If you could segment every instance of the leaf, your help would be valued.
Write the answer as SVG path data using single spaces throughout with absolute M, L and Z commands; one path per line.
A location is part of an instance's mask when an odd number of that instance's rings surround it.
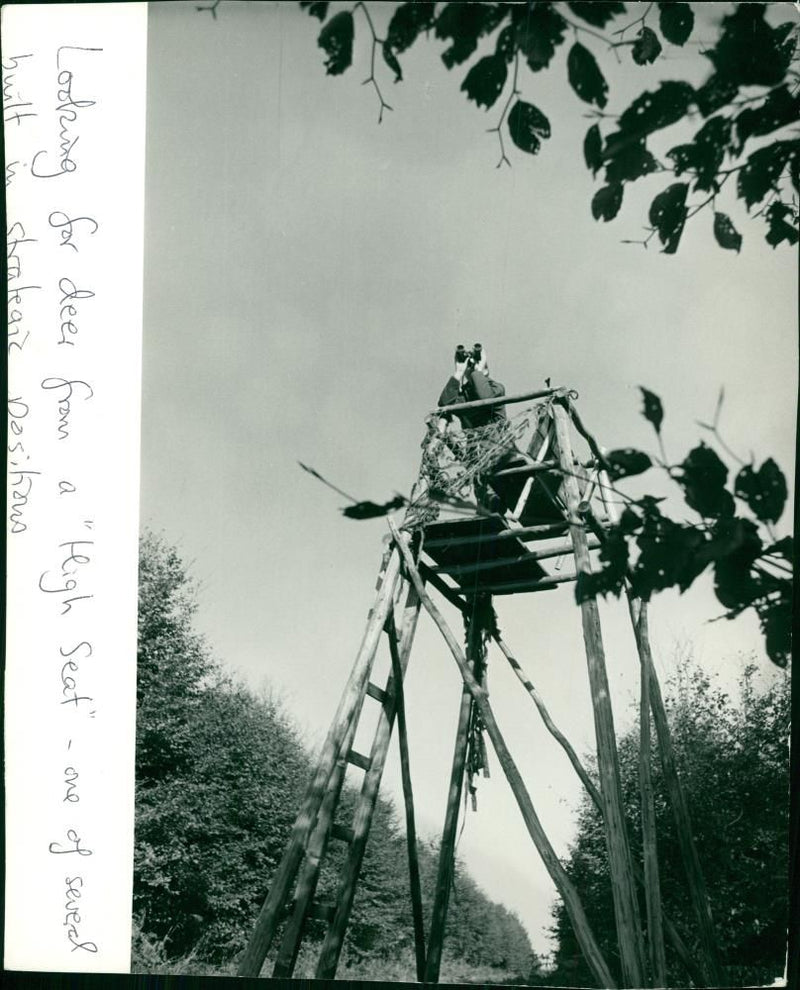
M 469 99 L 474 100 L 478 106 L 483 106 L 488 108 L 494 104 L 502 91 L 507 79 L 507 65 L 505 59 L 499 55 L 488 55 L 476 62 L 470 69 L 461 86 L 461 90 L 466 92 Z
M 585 136 L 583 148 L 585 161 L 588 168 L 592 170 L 595 175 L 602 165 L 602 140 L 598 123 L 590 127 Z
M 737 497 L 744 500 L 757 519 L 763 522 L 776 523 L 782 514 L 788 494 L 785 477 L 773 458 L 767 458 L 757 472 L 748 464 L 740 470 L 736 478 L 734 490 Z
M 632 48 L 632 56 L 634 61 L 639 65 L 649 64 L 654 62 L 663 49 L 655 32 L 647 26 L 643 26 L 636 38 Z
M 451 2 L 446 4 L 435 21 L 435 33 L 438 38 L 451 40 L 452 44 L 442 54 L 441 58 L 448 70 L 454 65 L 463 63 L 474 52 L 481 37 L 495 29 L 505 14 L 505 10 L 498 5 L 478 2 L 470 3 Z
M 652 592 L 675 586 L 683 593 L 708 564 L 698 558 L 698 552 L 707 540 L 701 530 L 694 526 L 678 524 L 664 516 L 657 509 L 651 508 L 645 515 L 644 525 L 637 541 L 640 552 L 631 579 L 634 594 L 648 600 Z
M 770 227 L 766 237 L 767 242 L 774 248 L 785 239 L 791 245 L 797 244 L 798 240 L 797 217 L 790 206 L 780 201 L 776 201 L 770 205 L 766 214 Z M 787 222 L 786 216 L 792 217 L 793 223 Z
M 604 596 L 609 593 L 619 596 L 623 590 L 628 567 L 629 549 L 626 532 L 619 526 L 610 527 L 601 546 L 599 556 L 601 568 L 593 573 L 579 572 L 575 591 L 576 601 L 580 603 L 599 594 Z
M 718 599 L 726 608 L 740 610 L 749 606 L 764 592 L 760 580 L 752 570 L 753 565 L 762 552 L 762 543 L 755 525 L 748 519 L 730 518 L 717 522 L 711 543 L 722 550 L 715 555 L 714 569 L 715 579 L 715 592 Z
M 605 2 L 605 0 L 594 0 L 594 2 L 585 2 L 585 0 L 579 0 L 579 2 L 569 2 L 568 7 L 581 19 L 594 26 L 602 28 L 617 15 L 625 13 L 625 4 L 621 2 Z
M 738 176 L 737 189 L 739 197 L 744 199 L 748 209 L 754 204 L 761 201 L 771 189 L 775 188 L 782 172 L 791 154 L 800 149 L 800 140 L 775 142 L 751 154 Z
M 301 9 L 307 9 L 310 16 L 317 17 L 322 23 L 327 15 L 327 10 L 329 3 L 325 0 L 300 0 L 300 5 Z
M 363 501 L 347 507 L 342 510 L 342 514 L 349 518 L 361 520 L 383 516 L 390 512 L 400 508 L 406 504 L 406 499 L 401 494 L 389 501 L 380 505 L 370 501 Z
M 794 541 L 792 536 L 786 536 L 762 550 L 762 556 L 783 556 L 787 561 L 792 562 L 794 553 L 793 547 Z
M 651 459 L 646 453 L 630 448 L 625 448 L 612 451 L 604 456 L 609 465 L 609 476 L 611 481 L 616 481 L 622 478 L 635 476 L 643 473 L 653 465 Z
M 742 242 L 742 236 L 737 232 L 730 219 L 727 215 L 719 212 L 715 212 L 714 217 L 714 224 L 713 228 L 716 241 L 724 249 L 734 250 L 738 253 L 740 251 Z
M 694 25 L 694 14 L 690 5 L 683 2 L 659 2 L 659 26 L 665 39 L 672 44 L 679 46 L 683 46 L 690 36 Z
M 679 175 L 688 170 L 696 172 L 695 189 L 707 191 L 718 188 L 716 177 L 726 152 L 731 130 L 731 119 L 721 116 L 711 117 L 697 133 L 692 143 L 678 146 L 670 150 L 666 155 L 675 162 L 675 174 Z
M 623 195 L 623 186 L 620 182 L 604 186 L 594 194 L 591 204 L 591 211 L 595 220 L 609 221 L 617 215 L 621 206 Z
M 726 104 L 735 97 L 738 91 L 738 85 L 729 79 L 713 74 L 700 89 L 695 91 L 695 100 L 703 116 L 708 116 Z
M 800 94 L 793 96 L 785 84 L 775 88 L 768 93 L 764 103 L 757 107 L 744 109 L 735 119 L 735 124 L 737 139 L 737 151 L 740 152 L 748 138 L 768 134 L 784 126 L 795 123 L 800 115 Z
M 502 57 L 508 64 L 512 61 L 516 52 L 516 29 L 514 25 L 510 24 L 501 30 L 498 35 L 495 50 L 495 54 Z
M 738 86 L 749 86 L 753 85 L 772 86 L 781 84 L 792 54 L 781 47 L 785 36 L 778 30 L 774 31 L 765 21 L 765 5 L 758 3 L 743 3 L 737 5 L 733 13 L 723 19 L 722 30 L 716 45 L 702 52 L 712 63 L 718 75 L 733 82 Z
M 768 655 L 771 661 L 781 668 L 787 667 L 791 659 L 792 653 L 792 629 L 793 615 L 791 593 L 787 592 L 778 601 L 770 603 L 757 609 Z
M 517 31 L 517 42 L 521 51 L 525 55 L 528 66 L 533 71 L 538 71 L 548 66 L 557 48 L 563 41 L 563 37 L 568 25 L 551 3 L 541 2 L 528 9 L 528 13 L 519 24 Z
M 549 120 L 538 108 L 526 102 L 518 100 L 511 109 L 508 118 L 508 128 L 514 144 L 522 150 L 535 155 L 540 147 L 540 139 L 546 139 L 550 137 L 551 132 Z
M 325 63 L 327 74 L 335 75 L 343 73 L 352 63 L 352 52 L 354 33 L 354 24 L 352 14 L 348 11 L 341 11 L 332 17 L 322 29 L 318 37 L 318 46 L 324 49 L 327 55 Z
M 728 468 L 715 452 L 702 441 L 698 446 L 691 450 L 678 469 L 681 473 L 675 477 L 683 489 L 686 504 L 705 518 L 713 518 L 721 516 L 732 516 L 734 511 L 733 498 L 725 487 L 728 474 Z
M 641 386 L 639 386 L 644 402 L 643 415 L 653 426 L 657 434 L 660 434 L 661 426 L 663 419 L 663 407 L 660 398 L 652 392 Z
M 671 254 L 676 252 L 683 230 L 687 213 L 685 203 L 689 185 L 685 183 L 674 183 L 653 199 L 649 211 L 649 219 L 651 224 L 658 232 L 660 241 L 664 246 L 664 253 Z
M 427 2 L 427 0 L 416 0 L 416 2 L 401 3 L 395 10 L 388 27 L 386 38 L 386 43 L 394 52 L 401 53 L 407 50 L 416 40 L 420 32 L 427 30 L 433 26 L 435 11 L 435 2 Z
M 607 102 L 608 85 L 592 53 L 577 41 L 570 50 L 567 61 L 569 83 L 580 99 L 590 104 L 594 103 L 601 109 L 605 107 Z
M 385 40 L 382 46 L 382 52 L 384 60 L 389 68 L 395 73 L 395 82 L 402 81 L 402 70 L 399 62 L 391 48 Z
M 642 140 L 625 138 L 620 132 L 608 136 L 603 153 L 604 159 L 608 161 L 605 176 L 607 182 L 612 183 L 626 181 L 632 181 L 658 170 L 658 164 Z
M 694 98 L 694 90 L 689 84 L 681 81 L 664 81 L 655 92 L 646 92 L 637 97 L 633 102 L 619 117 L 619 130 L 629 136 L 641 137 L 675 123 L 685 115 Z

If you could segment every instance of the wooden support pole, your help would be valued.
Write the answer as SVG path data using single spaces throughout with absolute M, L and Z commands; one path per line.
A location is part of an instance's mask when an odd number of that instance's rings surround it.
M 455 850 L 458 820 L 468 748 L 468 731 L 472 702 L 472 696 L 465 684 L 462 690 L 443 830 L 438 859 L 436 883 L 424 980 L 429 983 L 438 983 L 439 979 L 448 908 L 455 866 Z M 474 621 L 470 626 L 467 644 L 466 663 L 474 673 L 481 666 L 481 630 Z M 465 614 L 469 614 L 473 602 L 468 602 Z
M 454 636 L 423 587 L 421 578 L 406 547 L 398 541 L 410 578 L 416 587 L 422 603 L 433 619 L 446 641 L 455 659 L 466 687 L 479 709 L 501 766 L 509 782 L 530 835 L 563 900 L 581 948 L 594 975 L 601 987 L 614 988 L 616 984 L 590 927 L 576 890 L 557 857 L 541 825 L 521 776 L 501 734 L 489 702 L 487 693 L 474 678 Z M 390 519 L 389 524 L 396 542 L 401 538 Z
M 498 558 L 473 564 L 453 565 L 446 564 L 433 566 L 432 570 L 436 573 L 444 573 L 454 576 L 488 571 L 534 560 L 540 560 L 563 556 L 572 551 L 572 541 L 565 541 L 555 546 L 535 551 L 529 551 L 514 557 Z M 587 541 L 588 550 L 598 549 L 601 545 L 599 540 L 593 538 Z
M 333 979 L 341 951 L 365 851 L 396 712 L 395 701 L 397 692 L 393 689 L 380 714 L 369 757 L 368 765 L 355 810 L 352 839 L 337 891 L 335 913 L 322 946 L 315 973 L 316 979 Z M 401 626 L 400 661 L 403 674 L 406 670 L 416 628 L 420 605 L 416 590 L 409 585 Z M 405 537 L 400 537 L 400 545 L 410 554 Z M 388 616 L 388 610 L 383 616 L 384 624 Z
M 650 710 L 649 669 L 647 663 L 641 663 L 639 777 L 645 897 L 647 920 L 647 943 L 652 987 L 666 987 L 666 963 L 663 930 L 661 897 L 656 836 L 655 807 L 651 768 Z M 643 603 L 639 607 L 637 639 L 642 640 L 647 637 L 647 606 Z
M 390 646 L 398 730 L 398 738 L 401 767 L 401 774 L 405 809 L 410 889 L 415 945 L 415 953 L 417 981 L 424 982 L 426 958 L 423 905 L 415 823 L 415 817 L 405 710 L 402 663 L 392 613 L 389 619 Z
M 644 980 L 644 950 L 630 848 L 625 821 L 615 734 L 597 601 L 590 597 L 581 603 L 582 623 L 594 717 L 598 763 L 605 814 L 605 831 L 621 965 L 625 986 L 642 987 Z M 573 473 L 572 452 L 568 428 L 569 418 L 564 407 L 555 402 L 553 408 L 558 452 L 563 471 L 562 488 L 569 515 L 576 567 L 579 572 L 592 573 L 586 535 L 577 513 L 580 497 L 577 480 Z
M 537 462 L 506 468 L 493 473 L 492 477 L 527 476 L 543 471 L 551 471 L 558 468 L 558 463 L 552 459 L 547 461 Z
M 630 612 L 641 663 L 649 672 L 648 693 L 656 731 L 662 768 L 676 826 L 677 835 L 686 874 L 689 897 L 693 907 L 700 939 L 702 963 L 707 986 L 721 986 L 722 979 L 712 912 L 705 881 L 694 840 L 687 800 L 677 770 L 668 722 L 658 679 L 652 659 L 646 628 L 640 628 L 641 602 L 626 588 Z
M 256 922 L 255 927 L 238 967 L 238 976 L 258 976 L 276 931 L 280 915 L 299 867 L 311 829 L 315 821 L 336 760 L 353 714 L 363 697 L 380 635 L 388 613 L 399 572 L 400 555 L 396 548 L 385 563 L 383 575 L 358 653 L 322 749 L 314 776 L 310 782 L 288 843 Z
M 433 572 L 429 566 L 420 560 L 419 565 L 420 573 L 425 580 L 430 582 L 445 598 L 449 602 L 462 612 L 466 611 L 468 607 L 466 600 L 461 597 L 458 590 L 452 588 L 443 581 L 443 579 Z

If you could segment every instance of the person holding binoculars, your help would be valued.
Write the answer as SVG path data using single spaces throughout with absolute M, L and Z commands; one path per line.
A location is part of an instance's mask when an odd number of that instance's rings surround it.
M 438 405 L 443 406 L 482 399 L 495 398 L 505 395 L 504 385 L 490 378 L 487 351 L 480 343 L 476 343 L 469 352 L 461 343 L 456 348 L 454 361 L 455 365 L 453 374 L 447 382 L 438 400 Z M 470 410 L 455 413 L 464 429 L 471 429 L 484 426 L 493 421 L 506 419 L 506 411 L 504 405 L 482 409 Z

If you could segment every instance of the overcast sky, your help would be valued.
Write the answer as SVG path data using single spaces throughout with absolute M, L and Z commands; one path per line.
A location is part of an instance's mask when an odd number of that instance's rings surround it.
M 742 456 L 773 457 L 793 477 L 796 376 L 796 251 L 765 245 L 762 225 L 728 204 L 744 240 L 740 256 L 717 248 L 708 209 L 690 223 L 675 257 L 621 242 L 642 237 L 648 202 L 667 183 L 653 176 L 632 191 L 615 222 L 598 225 L 588 211 L 595 185 L 581 158 L 587 108 L 566 87 L 566 43 L 547 73 L 521 73 L 523 95 L 551 119 L 553 135 L 535 159 L 511 147 L 512 168 L 497 169 L 497 136 L 487 134 L 501 110 L 480 111 L 459 92 L 464 67 L 448 72 L 440 62 L 441 42 L 420 42 L 403 58 L 404 82 L 394 86 L 381 66 L 381 83 L 392 110 L 378 127 L 376 94 L 361 82 L 368 74 L 367 30 L 357 12 L 355 66 L 342 77 L 325 77 L 317 23 L 293 3 L 226 3 L 215 20 L 189 3 L 150 4 L 141 521 L 177 545 L 201 586 L 198 622 L 220 659 L 254 686 L 278 689 L 311 742 L 322 741 L 357 649 L 371 602 L 386 523 L 354 522 L 339 515 L 343 500 L 298 468 L 302 460 L 358 498 L 382 500 L 410 489 L 418 467 L 425 418 L 449 374 L 454 344 L 481 340 L 490 352 L 493 374 L 513 393 L 541 387 L 545 378 L 578 390 L 580 415 L 605 446 L 654 449 L 652 430 L 641 416 L 640 384 L 662 396 L 667 454 L 678 462 L 701 436 L 695 421 L 711 418 L 719 389 L 725 386 L 722 432 Z M 593 748 L 593 730 L 579 615 L 569 587 L 497 602 L 501 630 L 579 751 Z M 469 818 L 458 850 L 488 894 L 519 912 L 538 951 L 545 951 L 553 891 L 495 761 L 493 777 L 479 784 L 479 812 Z M 423 615 L 406 684 L 412 766 L 421 832 L 440 834 L 460 691 L 456 665 Z M 491 654 L 489 675 L 495 711 L 557 851 L 566 852 L 578 790 L 569 767 L 499 654 Z M 706 580 L 682 597 L 663 594 L 652 607 L 651 626 L 657 670 L 665 680 L 687 649 L 732 685 L 751 653 L 771 678 L 754 619 L 707 624 L 722 611 Z M 629 724 L 639 674 L 626 609 L 616 601 L 603 607 L 604 634 L 618 727 Z M 663 77 L 702 81 L 708 63 L 690 45 L 645 69 L 604 57 L 614 111 Z M 386 793 L 401 795 L 395 745 L 383 779 Z M 372 4 L 380 33 L 389 5 Z M 724 6 L 703 12 L 709 23 Z

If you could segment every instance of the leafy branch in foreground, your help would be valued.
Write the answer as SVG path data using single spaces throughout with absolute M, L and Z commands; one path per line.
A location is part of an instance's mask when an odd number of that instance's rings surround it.
M 711 73 L 699 88 L 681 80 L 662 81 L 654 91 L 644 91 L 618 115 L 607 112 L 609 85 L 599 63 L 611 53 L 619 63 L 626 47 L 635 66 L 648 66 L 689 43 L 696 26 L 693 4 L 681 2 L 649 3 L 641 15 L 629 21 L 624 2 L 434 3 L 423 0 L 395 4 L 384 38 L 379 38 L 364 0 L 328 16 L 331 3 L 301 0 L 300 6 L 323 23 L 318 39 L 329 75 L 340 75 L 352 64 L 356 9 L 363 9 L 372 37 L 369 78 L 380 100 L 380 118 L 387 107 L 376 78 L 375 55 L 379 47 L 396 83 L 404 79 L 400 59 L 420 37 L 432 33 L 447 45 L 440 56 L 447 70 L 466 64 L 491 37 L 495 49 L 473 60 L 460 86 L 468 98 L 488 111 L 506 91 L 508 96 L 498 124 L 489 130 L 500 138 L 500 164 L 511 164 L 502 142 L 504 124 L 515 147 L 534 156 L 552 133 L 549 118 L 539 107 L 523 99 L 518 68 L 523 61 L 532 74 L 548 69 L 569 37 L 573 39 L 566 58 L 568 84 L 597 120 L 584 136 L 583 157 L 593 175 L 603 172 L 604 182 L 591 201 L 593 219 L 609 221 L 618 215 L 628 184 L 653 173 L 670 173 L 677 179 L 654 197 L 648 211 L 647 237 L 635 242 L 646 246 L 657 235 L 665 254 L 676 252 L 687 221 L 709 206 L 715 240 L 724 249 L 740 252 L 743 238 L 717 200 L 729 177 L 736 174 L 735 196 L 767 223 L 765 238 L 771 246 L 798 243 L 800 77 L 796 22 L 769 25 L 765 3 L 742 3 L 721 20 L 714 43 L 705 44 L 700 52 L 711 64 Z M 667 150 L 664 160 L 657 159 L 647 143 L 655 134 L 679 123 L 697 125 L 692 138 Z M 600 121 L 611 120 L 616 129 L 602 133 Z M 705 194 L 697 202 L 689 202 L 690 193 Z
M 660 465 L 681 490 L 686 507 L 701 518 L 699 522 L 676 521 L 663 513 L 659 504 L 665 500 L 648 495 L 627 501 L 618 521 L 610 529 L 600 552 L 601 569 L 593 574 L 580 574 L 576 587 L 578 601 L 595 594 L 619 596 L 627 584 L 635 595 L 649 601 L 654 592 L 675 587 L 684 593 L 707 568 L 713 569 L 715 595 L 726 611 L 720 618 L 733 619 L 751 608 L 757 613 L 769 658 L 780 667 L 787 666 L 791 651 L 793 560 L 793 537 L 776 538 L 773 528 L 783 513 L 787 498 L 787 483 L 775 460 L 768 457 L 759 466 L 739 460 L 740 468 L 733 476 L 716 451 L 701 441 L 679 464 L 667 465 L 661 440 L 663 407 L 657 395 L 643 388 L 644 414 L 657 433 L 662 458 Z M 648 470 L 655 462 L 640 450 L 612 451 L 608 456 L 612 482 Z M 719 435 L 718 424 L 723 396 L 721 392 L 713 424 L 697 424 L 711 433 L 723 449 L 735 457 Z

